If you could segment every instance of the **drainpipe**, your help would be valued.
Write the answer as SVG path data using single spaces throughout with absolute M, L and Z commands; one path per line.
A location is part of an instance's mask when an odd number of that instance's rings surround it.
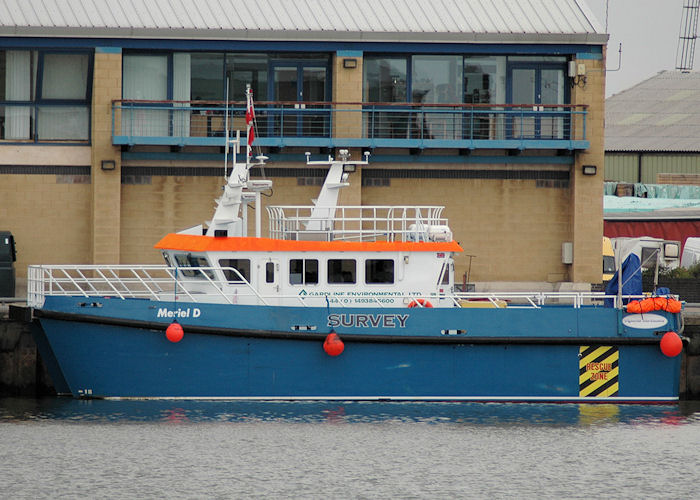
M 642 155 L 644 155 L 640 152 L 637 156 L 637 173 L 638 177 L 637 182 L 640 183 L 642 182 Z

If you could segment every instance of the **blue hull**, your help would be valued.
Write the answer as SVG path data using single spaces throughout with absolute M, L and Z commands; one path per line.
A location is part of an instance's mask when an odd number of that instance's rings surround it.
M 512 401 L 672 401 L 678 398 L 681 356 L 665 357 L 658 347 L 661 333 L 678 328 L 677 317 L 663 312 L 669 323 L 658 331 L 632 329 L 620 323 L 620 311 L 602 308 L 544 307 L 540 309 L 375 309 L 368 311 L 340 309 L 156 303 L 144 300 L 101 300 L 98 304 L 71 297 L 47 297 L 44 307 L 36 312 L 42 327 L 37 333 L 55 358 L 53 377 L 64 380 L 74 397 L 285 399 L 358 399 Z M 323 350 L 323 340 L 332 327 L 342 337 L 346 347 L 340 356 L 331 357 Z M 178 344 L 168 341 L 163 331 L 171 323 L 170 312 L 178 316 L 186 334 Z M 582 363 L 586 347 L 596 351 L 591 363 Z M 603 366 L 602 375 L 588 373 L 586 369 Z

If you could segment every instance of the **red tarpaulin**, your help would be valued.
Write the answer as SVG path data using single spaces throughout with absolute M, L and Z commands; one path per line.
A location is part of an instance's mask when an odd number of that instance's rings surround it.
M 637 237 L 648 236 L 671 240 L 680 241 L 683 247 L 685 243 L 685 240 L 689 237 L 700 237 L 700 220 L 665 220 L 643 221 L 618 221 L 604 220 L 604 236 L 612 238 L 619 237 Z

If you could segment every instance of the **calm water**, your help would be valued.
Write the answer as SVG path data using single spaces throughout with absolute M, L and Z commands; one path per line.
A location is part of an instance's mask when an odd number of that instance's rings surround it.
M 0 498 L 412 498 L 692 498 L 700 495 L 700 402 L 658 406 L 624 405 L 560 405 L 440 403 L 352 403 L 103 401 L 0 399 Z

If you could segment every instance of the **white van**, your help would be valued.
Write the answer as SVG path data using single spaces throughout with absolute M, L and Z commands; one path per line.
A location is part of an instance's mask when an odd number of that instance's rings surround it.
M 688 268 L 700 263 L 700 237 L 688 237 L 686 240 L 681 258 L 681 267 Z
M 620 237 L 611 239 L 616 255 L 620 259 L 619 262 L 624 262 L 627 256 L 633 253 L 639 257 L 642 269 L 653 269 L 656 265 L 658 259 L 659 266 L 671 269 L 676 268 L 680 266 L 680 250 L 681 246 L 679 241 L 665 240 L 661 238 L 649 237 Z

